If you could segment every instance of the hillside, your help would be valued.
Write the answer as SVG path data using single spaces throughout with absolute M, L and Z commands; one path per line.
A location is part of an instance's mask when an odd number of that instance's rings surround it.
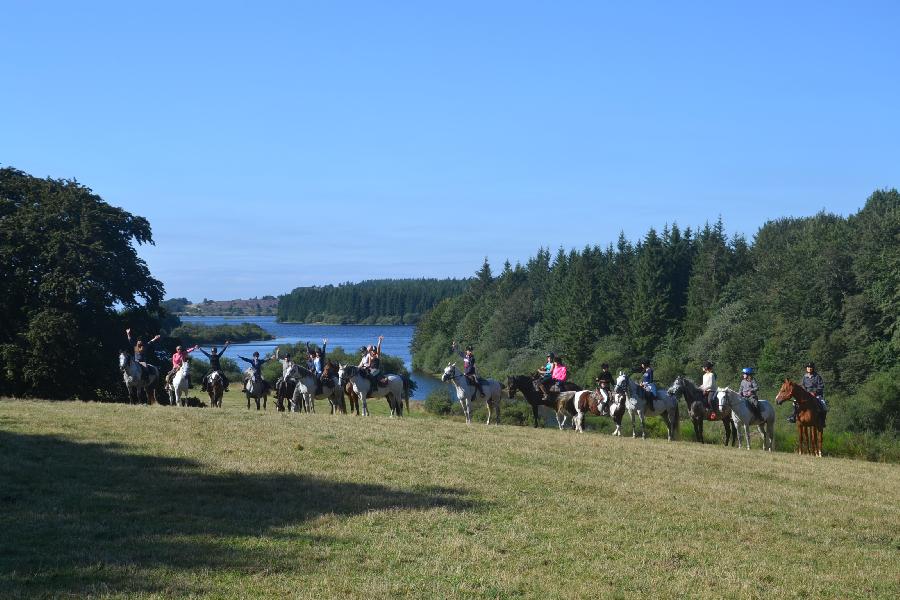
M 833 459 L 819 459 L 706 446 L 513 427 L 470 426 L 415 414 L 413 418 L 355 417 L 248 412 L 233 392 L 223 410 L 13 401 L 0 401 L 0 503 L 0 587 L 8 597 L 58 597 L 62 596 L 383 598 L 560 597 L 897 597 L 900 593 L 898 546 L 900 542 L 900 466 Z
M 181 316 L 273 316 L 277 313 L 278 299 L 272 296 L 264 296 L 260 298 L 224 300 L 219 301 L 207 299 L 193 304 L 185 298 L 170 298 L 161 304 L 171 313 Z

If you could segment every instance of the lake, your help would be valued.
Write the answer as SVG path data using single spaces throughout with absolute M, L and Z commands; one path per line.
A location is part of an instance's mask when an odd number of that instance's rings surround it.
M 382 350 L 386 353 L 401 358 L 408 369 L 412 366 L 410 346 L 416 326 L 319 325 L 315 324 L 279 323 L 274 316 L 240 316 L 236 317 L 194 316 L 181 316 L 182 322 L 209 325 L 251 323 L 258 325 L 274 336 L 274 340 L 252 342 L 232 345 L 234 353 L 230 351 L 225 355 L 233 358 L 238 354 L 249 358 L 255 350 L 262 356 L 272 352 L 277 345 L 292 344 L 308 341 L 320 346 L 323 338 L 328 339 L 328 348 L 341 347 L 349 354 L 358 355 L 361 347 L 376 343 L 379 335 L 384 336 Z M 446 385 L 425 373 L 415 372 L 412 377 L 418 386 L 413 395 L 414 399 L 423 400 L 431 390 Z

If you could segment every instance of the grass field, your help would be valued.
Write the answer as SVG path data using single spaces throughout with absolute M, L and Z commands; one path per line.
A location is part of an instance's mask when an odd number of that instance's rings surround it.
M 365 597 L 488 598 L 683 597 L 844 597 L 900 597 L 900 466 L 830 458 L 818 459 L 658 440 L 636 440 L 522 427 L 471 425 L 415 413 L 408 419 L 250 412 L 233 392 L 223 410 L 0 400 L 0 597 Z

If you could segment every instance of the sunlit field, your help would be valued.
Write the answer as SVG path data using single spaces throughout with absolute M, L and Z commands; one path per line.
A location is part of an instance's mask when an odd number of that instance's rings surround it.
M 246 400 L 231 391 L 222 410 L 64 402 L 0 401 L 0 592 L 3 597 L 432 597 L 436 598 L 675 597 L 900 597 L 900 469 L 897 465 L 738 450 L 717 445 L 613 438 L 604 434 L 464 423 L 429 416 L 417 408 L 404 419 L 388 419 L 384 401 L 372 401 L 373 417 L 330 416 L 324 403 L 315 415 L 246 410 Z

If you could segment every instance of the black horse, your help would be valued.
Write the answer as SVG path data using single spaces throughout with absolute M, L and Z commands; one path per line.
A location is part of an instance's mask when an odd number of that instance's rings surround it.
M 517 391 L 521 392 L 533 409 L 534 427 L 539 427 L 538 406 L 546 406 L 557 412 L 557 398 L 559 394 L 555 392 L 551 393 L 545 398 L 538 386 L 541 377 L 533 375 L 508 376 L 507 383 L 507 391 L 510 398 L 514 398 Z M 561 391 L 580 391 L 582 388 L 570 382 L 563 382 Z M 572 399 L 568 399 L 565 408 L 572 416 L 576 413 Z

